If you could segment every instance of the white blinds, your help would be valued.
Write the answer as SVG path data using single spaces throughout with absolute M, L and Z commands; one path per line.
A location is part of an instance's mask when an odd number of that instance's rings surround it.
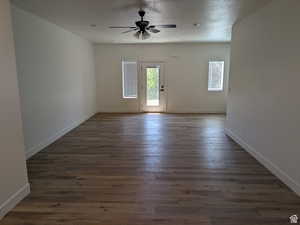
M 211 91 L 222 91 L 223 89 L 224 70 L 224 61 L 210 61 L 209 64 L 209 69 L 208 86 L 208 90 Z
M 137 98 L 137 78 L 138 80 L 137 71 L 137 62 L 133 62 L 123 61 L 122 64 L 122 68 L 123 86 L 123 98 Z

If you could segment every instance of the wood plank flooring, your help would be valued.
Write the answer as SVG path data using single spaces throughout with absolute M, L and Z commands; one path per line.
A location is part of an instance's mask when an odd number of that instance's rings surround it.
M 0 225 L 195 225 L 278 225 L 289 224 L 289 216 L 296 214 L 300 215 L 300 198 L 291 191 L 281 182 L 239 146 L 223 134 L 225 116 L 219 115 L 127 114 L 98 114 L 38 154 L 27 162 L 32 193 L 1 221 Z

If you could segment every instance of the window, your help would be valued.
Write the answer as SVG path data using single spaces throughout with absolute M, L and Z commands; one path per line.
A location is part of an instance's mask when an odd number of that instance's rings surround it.
M 133 62 L 123 61 L 122 64 L 122 74 L 123 92 L 123 98 L 137 98 L 137 62 Z
M 223 91 L 223 87 L 224 71 L 224 61 L 211 61 L 209 62 L 209 66 L 208 85 L 208 91 Z

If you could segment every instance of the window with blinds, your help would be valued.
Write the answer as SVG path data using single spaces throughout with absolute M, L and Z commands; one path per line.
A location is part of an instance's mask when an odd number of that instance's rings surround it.
M 137 82 L 138 84 L 137 62 L 133 62 L 123 61 L 122 64 L 122 72 L 123 90 L 123 98 L 137 98 Z
M 208 91 L 223 91 L 224 70 L 224 61 L 210 61 L 209 64 L 208 84 Z

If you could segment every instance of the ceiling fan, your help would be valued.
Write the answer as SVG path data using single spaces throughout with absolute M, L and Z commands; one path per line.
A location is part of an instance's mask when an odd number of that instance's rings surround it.
M 142 40 L 145 40 L 151 37 L 150 33 L 158 33 L 161 31 L 156 27 L 165 28 L 176 28 L 176 26 L 175 24 L 157 25 L 150 25 L 150 22 L 143 19 L 146 13 L 144 10 L 139 10 L 139 12 L 138 13 L 141 18 L 141 20 L 135 22 L 135 26 L 111 26 L 108 28 L 119 28 L 123 29 L 126 28 L 130 29 L 121 33 L 127 33 L 135 31 L 138 31 L 134 34 L 134 38 L 135 37 L 138 39 L 142 38 Z

